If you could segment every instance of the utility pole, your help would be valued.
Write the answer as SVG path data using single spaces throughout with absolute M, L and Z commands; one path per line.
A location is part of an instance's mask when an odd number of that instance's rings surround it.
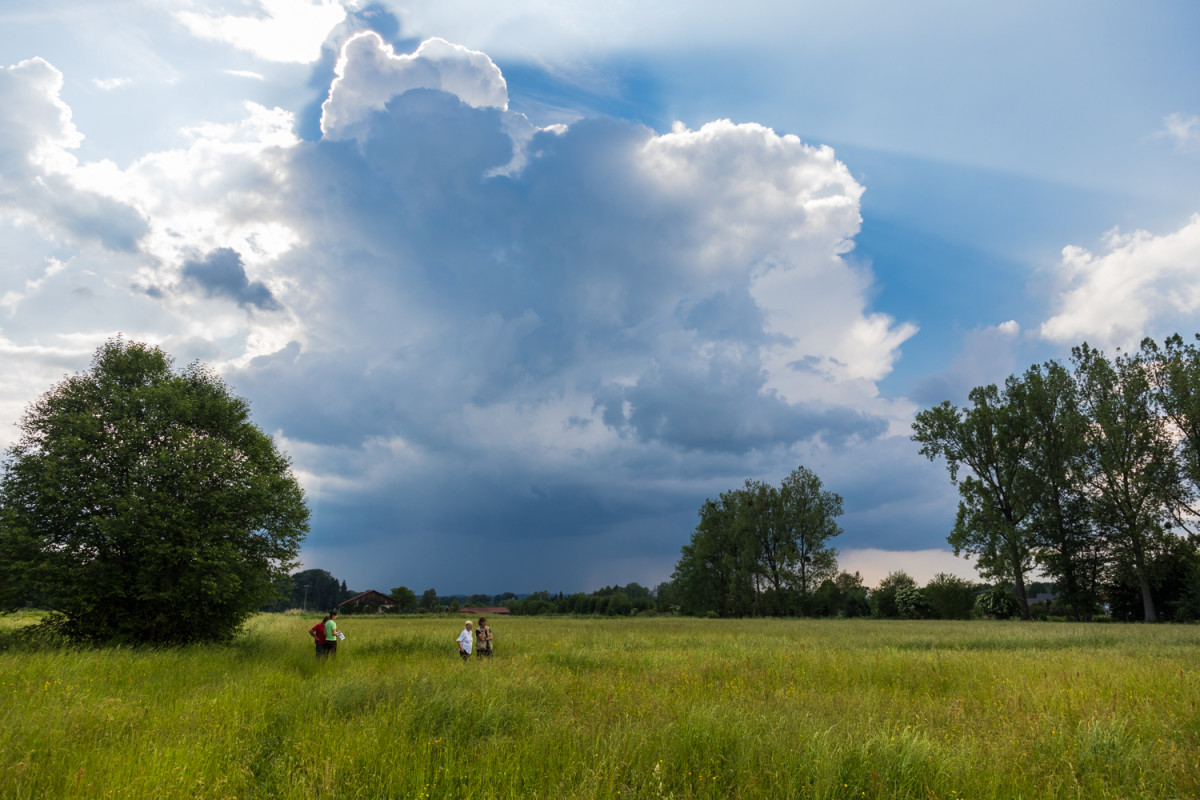
M 307 596 L 309 585 L 305 584 L 303 587 L 305 591 L 304 598 L 303 609 L 306 613 L 307 609 Z

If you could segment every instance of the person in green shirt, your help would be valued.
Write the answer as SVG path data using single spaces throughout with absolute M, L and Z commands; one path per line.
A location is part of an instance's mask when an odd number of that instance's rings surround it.
M 337 644 L 341 637 L 338 630 L 336 621 L 338 614 L 337 610 L 333 609 L 330 613 L 325 625 L 325 637 L 326 655 L 336 656 Z

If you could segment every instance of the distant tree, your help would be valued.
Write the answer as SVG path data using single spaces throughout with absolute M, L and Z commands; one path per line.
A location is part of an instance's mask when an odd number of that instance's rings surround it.
M 420 609 L 427 611 L 432 611 L 439 610 L 441 606 L 436 590 L 432 587 L 423 592 L 420 602 Z
M 690 542 L 684 546 L 672 577 L 683 611 L 689 614 L 700 615 L 712 612 L 720 616 L 749 616 L 755 609 L 756 592 L 753 584 L 752 567 L 755 561 L 754 550 L 738 521 L 739 497 L 736 492 L 724 492 L 716 501 L 706 500 L 700 510 L 700 520 Z
M 326 612 L 337 606 L 344 598 L 338 580 L 325 569 L 310 569 L 292 574 L 293 591 L 292 596 L 292 607 Z
M 491 602 L 491 596 L 484 594 L 471 594 L 466 600 L 466 606 L 473 607 L 488 606 Z
M 178 373 L 163 350 L 117 337 L 98 348 L 89 370 L 66 379 L 31 405 L 21 423 L 19 440 L 8 452 L 0 485 L 0 559 L 10 576 L 0 602 L 11 609 L 17 597 L 36 593 L 56 610 L 59 629 L 73 637 L 92 640 L 169 643 L 225 639 L 256 609 L 274 601 L 308 528 L 309 512 L 286 455 L 249 418 L 248 402 L 235 396 L 212 370 L 196 362 Z
M 933 614 L 939 619 L 969 619 L 976 601 L 976 589 L 973 582 L 947 573 L 938 573 L 926 584 L 923 591 L 930 604 Z
M 679 604 L 675 585 L 670 581 L 665 581 L 659 583 L 655 588 L 654 594 L 655 598 L 655 609 L 661 612 L 667 612 L 678 609 Z
M 448 608 L 451 613 L 457 613 L 461 607 L 459 601 L 457 597 L 451 598 L 449 603 Z
M 611 616 L 628 616 L 634 609 L 634 605 L 630 598 L 621 590 L 609 596 L 606 613 Z
M 835 520 L 843 513 L 843 499 L 835 493 L 824 489 L 819 478 L 808 468 L 801 466 L 791 472 L 781 483 L 779 494 L 781 514 L 794 554 L 794 562 L 791 566 L 793 582 L 803 601 L 824 579 L 834 577 L 837 573 L 836 551 L 829 541 L 843 532 Z
M 897 571 L 889 573 L 869 595 L 872 616 L 883 618 L 893 618 L 901 616 L 897 602 L 897 594 L 901 589 L 916 588 L 916 581 L 904 571 Z
M 418 601 L 414 591 L 405 586 L 398 586 L 391 590 L 390 595 L 395 602 L 397 611 L 404 613 L 413 611 L 417 606 Z
M 723 492 L 717 500 L 707 499 L 700 510 L 700 520 L 689 544 L 684 546 L 671 580 L 680 606 L 688 614 L 714 613 L 720 616 L 778 615 L 801 613 L 810 596 L 823 579 L 836 575 L 836 552 L 828 541 L 841 532 L 835 520 L 842 512 L 842 500 L 837 494 L 823 489 L 819 478 L 805 467 L 798 467 L 777 487 L 747 479 L 742 489 Z

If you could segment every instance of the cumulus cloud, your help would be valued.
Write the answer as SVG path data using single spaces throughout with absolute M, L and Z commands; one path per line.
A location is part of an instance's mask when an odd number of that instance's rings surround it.
M 34 58 L 10 67 L 0 67 L 0 207 L 22 222 L 37 226 L 49 232 L 71 235 L 116 250 L 131 250 L 145 229 L 145 221 L 134 209 L 101 193 L 78 188 L 71 179 L 77 163 L 72 152 L 84 139 L 73 123 L 71 111 L 59 96 L 64 82 L 62 74 L 44 59 Z
M 255 16 L 214 15 L 181 10 L 175 15 L 195 36 L 227 43 L 266 61 L 289 63 L 311 63 L 320 59 L 322 46 L 329 33 L 346 19 L 347 13 L 342 0 L 256 0 L 260 14 Z
M 64 188 L 126 210 L 142 222 L 123 261 L 74 260 L 48 270 L 43 260 L 5 306 L 20 309 L 82 274 L 86 262 L 103 280 L 81 286 L 97 296 L 81 341 L 118 328 L 214 363 L 254 405 L 257 421 L 285 441 L 317 505 L 309 552 L 347 557 L 441 552 L 432 543 L 458 542 L 517 574 L 517 537 L 554 561 L 556 573 L 581 577 L 580 554 L 610 548 L 613 535 L 641 544 L 630 560 L 663 575 L 693 522 L 698 499 L 755 476 L 776 481 L 806 453 L 860 447 L 905 426 L 912 408 L 880 397 L 877 387 L 914 329 L 870 308 L 871 274 L 846 260 L 859 229 L 862 188 L 832 151 L 758 125 L 717 121 L 693 130 L 681 125 L 664 134 L 618 119 L 589 119 L 541 130 L 508 109 L 505 79 L 486 55 L 434 40 L 400 56 L 373 33 L 346 42 L 323 112 L 321 141 L 299 141 L 291 113 L 250 103 L 238 122 L 192 127 L 184 147 L 146 155 L 127 166 L 62 160 Z M 43 61 L 23 79 L 34 113 L 0 135 L 22 158 L 3 177 L 18 182 L 49 174 L 30 153 L 57 159 L 79 140 L 56 90 L 62 79 Z M 136 314 L 137 330 L 119 321 Z
M 500 71 L 487 55 L 435 38 L 424 41 L 413 54 L 398 54 L 373 30 L 353 35 L 343 46 L 335 68 L 336 77 L 322 106 L 321 129 L 326 139 L 352 138 L 368 116 L 382 110 L 389 99 L 415 89 L 432 89 L 452 94 L 464 103 L 475 108 L 491 107 L 506 109 L 508 103 L 507 86 Z
M 1097 254 L 1078 246 L 1065 247 L 1057 271 L 1060 284 L 1056 313 L 1042 324 L 1040 332 L 1045 339 L 1068 344 L 1086 341 L 1097 346 L 1136 346 L 1145 335 L 1159 335 L 1176 332 L 1172 325 L 1181 326 L 1180 331 L 1194 332 L 1196 311 L 1200 310 L 1200 272 L 1195 268 L 1200 261 L 1200 215 L 1195 215 L 1178 231 L 1157 236 L 1145 231 L 1124 234 L 1115 229 L 1107 234 L 1104 241 L 1106 252 Z

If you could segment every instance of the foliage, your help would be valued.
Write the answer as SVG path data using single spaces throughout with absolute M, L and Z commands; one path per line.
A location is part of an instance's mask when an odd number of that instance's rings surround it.
M 1028 417 L 1015 399 L 1012 380 L 1002 393 L 994 384 L 970 390 L 971 407 L 960 409 L 947 402 L 916 415 L 913 438 L 922 445 L 920 452 L 931 460 L 944 457 L 952 480 L 959 487 L 960 500 L 956 522 L 948 540 L 957 556 L 965 552 L 975 557 L 978 570 L 984 575 L 1013 581 L 1024 600 L 1024 579 L 1033 563 L 1033 540 L 1024 522 L 1035 506 L 1028 487 L 1033 483 L 1025 456 L 1032 435 Z
M 389 596 L 394 600 L 397 612 L 406 613 L 413 611 L 417 608 L 418 598 L 413 590 L 405 586 L 399 586 L 392 589 Z
M 900 611 L 896 600 L 898 592 L 903 589 L 917 589 L 916 581 L 903 570 L 889 573 L 869 595 L 869 599 L 872 615 L 881 618 L 894 618 L 900 616 Z
M 425 611 L 433 611 L 441 609 L 441 604 L 438 598 L 437 591 L 433 588 L 428 588 L 423 593 L 420 602 L 420 608 Z
M 836 551 L 828 542 L 842 532 L 835 520 L 842 512 L 842 498 L 823 488 L 820 479 L 806 467 L 798 467 L 776 487 L 748 479 L 742 489 L 723 492 L 717 500 L 706 500 L 700 510 L 700 521 L 688 544 L 684 546 L 671 581 L 683 612 L 698 615 L 713 612 L 721 616 L 795 615 L 813 606 L 814 594 L 823 581 L 837 575 Z
M 235 396 L 211 370 L 196 362 L 177 374 L 169 357 L 157 348 L 116 337 L 98 349 L 89 371 L 67 378 L 32 404 L 21 422 L 21 439 L 9 450 L 0 487 L 0 558 L 11 572 L 1 601 L 10 609 L 30 594 L 44 598 L 57 613 L 60 630 L 77 639 L 170 643 L 226 639 L 256 608 L 274 601 L 308 527 L 308 509 L 285 455 L 250 421 L 247 402 Z
M 905 587 L 897 590 L 895 597 L 897 612 L 902 619 L 914 620 L 931 619 L 934 615 L 933 607 L 925 594 L 921 589 L 914 587 Z
M 944 458 L 960 494 L 959 514 L 948 539 L 956 551 L 974 555 L 982 575 L 1012 583 L 1025 613 L 1029 614 L 1024 577 L 1034 563 L 1054 581 L 1062 610 L 1077 619 L 1088 619 L 1100 608 L 1103 596 L 1121 607 L 1120 613 L 1148 621 L 1173 618 L 1186 604 L 1160 575 L 1189 573 L 1179 533 L 1195 529 L 1200 495 L 1200 347 L 1175 335 L 1158 344 L 1147 338 L 1138 353 L 1107 356 L 1084 343 L 1072 350 L 1071 369 L 1052 361 L 1007 379 L 1002 390 L 989 386 L 972 389 L 969 407 L 960 409 L 947 402 L 917 414 L 913 437 L 928 458 Z M 1125 603 L 1136 592 L 1138 609 Z
M 1168 537 L 1160 542 L 1161 546 L 1147 553 L 1146 574 L 1150 587 L 1164 621 L 1187 622 L 1200 620 L 1200 554 L 1197 537 Z M 1137 620 L 1142 618 L 1142 600 L 1138 575 L 1135 566 L 1127 559 L 1120 559 L 1109 573 L 1109 582 L 1103 592 L 1113 616 L 1121 620 Z
M 981 615 L 997 619 L 1008 619 L 1023 615 L 1022 603 L 1009 589 L 1001 585 L 993 587 L 980 594 L 976 603 L 976 608 Z
M 329 611 L 352 595 L 342 589 L 342 583 L 326 570 L 320 569 L 308 569 L 292 574 L 290 581 L 291 585 L 288 608 L 301 608 L 307 610 Z
M 923 593 L 930 605 L 933 616 L 942 619 L 970 619 L 975 603 L 976 587 L 971 581 L 946 573 L 938 573 L 924 586 Z

